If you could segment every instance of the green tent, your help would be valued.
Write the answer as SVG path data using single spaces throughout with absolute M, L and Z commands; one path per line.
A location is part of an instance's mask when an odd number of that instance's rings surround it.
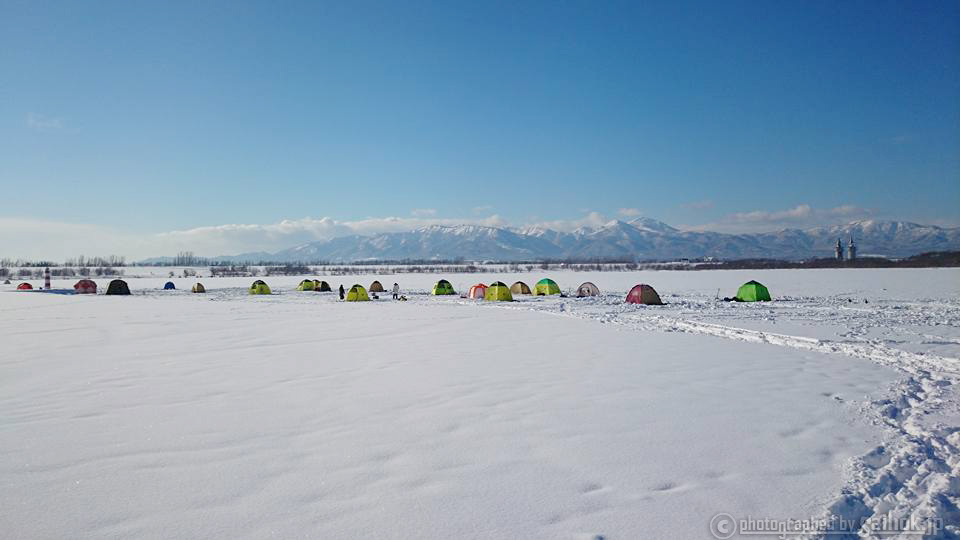
M 249 294 L 260 294 L 269 295 L 271 294 L 271 290 L 265 282 L 261 280 L 256 280 L 251 286 L 249 290 Z
M 325 281 L 318 280 L 314 280 L 314 284 L 315 286 L 314 290 L 321 292 L 330 292 L 331 290 L 330 285 Z
M 303 280 L 296 289 L 299 291 L 314 291 L 316 286 L 316 282 L 312 280 Z
M 765 286 L 758 282 L 751 280 L 740 287 L 734 299 L 737 301 L 745 302 L 766 301 L 771 301 L 771 297 L 768 290 Z
M 537 282 L 534 289 L 534 295 L 548 295 L 559 294 L 562 292 L 556 282 L 548 278 L 546 278 Z
M 510 288 L 505 284 L 499 281 L 491 284 L 486 290 L 484 296 L 484 301 L 513 301 L 513 300 Z
M 434 295 L 455 295 L 456 293 L 452 285 L 446 280 L 442 279 L 437 282 L 433 288 L 432 293 Z
M 360 284 L 354 284 L 350 289 L 346 296 L 346 301 L 352 302 L 355 301 L 369 301 L 370 299 L 368 295 L 366 290 Z

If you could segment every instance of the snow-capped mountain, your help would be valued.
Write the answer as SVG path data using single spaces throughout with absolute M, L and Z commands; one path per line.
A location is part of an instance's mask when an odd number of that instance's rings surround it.
M 629 222 L 612 221 L 599 228 L 581 228 L 569 233 L 541 227 L 514 229 L 472 225 L 450 226 L 430 226 L 407 232 L 386 233 L 369 236 L 354 235 L 309 243 L 275 253 L 270 259 L 278 261 L 317 261 L 402 260 L 406 259 L 523 261 L 553 259 L 667 260 L 710 256 L 723 259 L 758 258 L 801 259 L 832 256 L 838 237 L 846 245 L 850 237 L 854 238 L 860 255 L 903 257 L 929 251 L 960 250 L 960 228 L 946 228 L 893 221 L 858 221 L 842 225 L 805 229 L 786 229 L 774 232 L 754 234 L 729 234 L 713 232 L 683 231 L 651 218 L 638 218 Z M 255 260 L 240 254 L 234 260 Z

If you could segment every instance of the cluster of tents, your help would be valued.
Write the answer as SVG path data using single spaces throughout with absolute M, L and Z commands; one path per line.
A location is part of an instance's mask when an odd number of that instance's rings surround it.
M 471 286 L 466 295 L 467 298 L 489 301 L 513 301 L 513 295 L 532 295 L 537 296 L 562 295 L 562 291 L 556 282 L 548 278 L 539 280 L 532 289 L 525 283 L 520 280 L 509 286 L 499 280 L 489 285 L 481 283 Z M 769 290 L 759 282 L 751 280 L 740 287 L 735 297 L 723 299 L 728 301 L 751 302 L 771 300 Z M 648 284 L 638 284 L 629 291 L 625 299 L 627 303 L 650 305 L 663 305 L 662 301 L 656 290 Z M 316 280 L 302 280 L 296 290 L 305 291 L 330 292 L 332 289 L 326 281 Z M 361 285 L 355 284 L 347 291 L 344 300 L 349 301 L 370 301 L 368 290 Z M 105 295 L 130 295 L 129 285 L 123 280 L 117 279 L 110 282 Z M 89 279 L 82 279 L 74 285 L 75 294 L 97 294 L 97 284 Z M 457 293 L 449 281 L 441 278 L 432 289 L 432 295 L 456 295 Z M 596 296 L 600 294 L 599 288 L 591 282 L 585 282 L 576 289 L 576 297 Z M 262 280 L 256 280 L 250 285 L 249 294 L 264 295 L 272 294 L 270 287 Z M 374 281 L 369 288 L 371 293 L 386 292 L 380 281 Z M 206 293 L 205 287 L 200 283 L 196 283 L 191 289 L 193 293 Z M 33 290 L 31 283 L 24 282 L 17 286 L 17 290 Z M 176 290 L 174 282 L 168 282 L 164 285 L 163 290 Z
M 497 281 L 488 286 L 482 283 L 471 286 L 466 296 L 468 298 L 489 301 L 513 301 L 513 295 L 532 295 L 537 296 L 562 295 L 562 291 L 556 282 L 548 277 L 537 282 L 532 290 L 525 282 L 519 281 L 508 287 L 504 282 Z M 648 284 L 638 284 L 630 290 L 626 298 L 627 303 L 654 305 L 662 305 L 663 303 L 655 290 Z M 592 282 L 585 282 L 576 289 L 576 297 L 598 296 L 600 292 L 599 288 Z M 449 282 L 441 279 L 433 288 L 433 295 L 457 294 Z
M 468 298 L 489 301 L 513 301 L 513 295 L 563 295 L 556 282 L 549 278 L 545 278 L 536 283 L 532 290 L 525 282 L 519 281 L 508 287 L 502 282 L 498 281 L 488 285 L 481 283 L 471 286 L 466 296 Z M 765 286 L 755 281 L 750 281 L 740 287 L 736 296 L 725 300 L 744 302 L 765 301 L 771 301 L 770 293 Z M 628 292 L 625 301 L 628 303 L 650 305 L 664 305 L 656 289 L 647 284 L 638 284 Z M 584 282 L 576 290 L 576 297 L 596 296 L 600 294 L 599 288 L 593 282 Z M 455 295 L 456 292 L 448 280 L 440 280 L 433 286 L 432 295 Z

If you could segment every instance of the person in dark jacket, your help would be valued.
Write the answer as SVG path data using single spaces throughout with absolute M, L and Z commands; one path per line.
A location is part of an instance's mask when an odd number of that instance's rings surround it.
M 340 284 L 339 289 L 339 294 L 340 300 L 344 300 L 345 294 L 345 290 L 342 284 Z

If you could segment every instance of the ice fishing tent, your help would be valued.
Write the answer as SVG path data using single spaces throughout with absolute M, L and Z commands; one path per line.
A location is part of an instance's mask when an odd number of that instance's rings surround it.
M 260 294 L 267 295 L 271 294 L 271 290 L 265 282 L 261 280 L 257 280 L 250 285 L 249 294 Z
M 354 284 L 349 290 L 346 296 L 346 301 L 369 301 L 370 299 L 368 295 L 366 290 L 359 284 Z
M 196 283 L 191 289 L 193 293 L 205 293 L 206 291 L 204 286 L 200 283 Z
M 384 292 L 384 289 L 382 285 L 379 281 L 373 281 L 370 286 L 369 291 L 372 292 Z
M 486 285 L 481 283 L 473 286 L 469 289 L 468 297 L 472 299 L 484 299 L 487 287 Z
M 110 282 L 107 290 L 105 294 L 110 295 L 130 295 L 130 290 L 127 283 L 125 281 L 117 279 Z
M 767 288 L 759 282 L 751 280 L 740 287 L 734 299 L 741 302 L 771 301 L 771 297 Z
M 452 285 L 446 279 L 440 279 L 434 286 L 432 290 L 432 295 L 452 295 L 456 294 L 456 293 Z
M 560 294 L 561 292 L 559 286 L 552 279 L 546 278 L 537 282 L 535 286 L 534 295 L 547 295 Z
M 11 284 L 11 281 L 8 279 L 7 278 L 4 282 L 4 284 Z
M 300 282 L 297 288 L 298 291 L 314 291 L 316 287 L 316 282 L 312 280 L 304 280 Z
M 174 283 L 172 282 L 166 282 L 163 288 L 165 290 L 175 290 L 176 288 Z
M 32 290 L 33 288 L 31 284 L 24 282 L 17 286 L 17 290 Z
M 517 281 L 512 285 L 510 289 L 512 294 L 516 294 L 527 295 L 532 294 L 530 289 L 528 285 L 521 281 Z
M 76 294 L 96 294 L 97 290 L 97 286 L 95 282 L 91 280 L 87 279 L 83 279 L 74 284 L 74 289 Z
M 491 284 L 486 290 L 484 294 L 484 299 L 488 301 L 512 301 L 513 299 L 510 289 L 506 284 L 498 281 Z
M 314 280 L 314 290 L 320 292 L 331 292 L 330 285 L 326 281 Z
M 626 300 L 627 303 L 654 305 L 661 305 L 663 304 L 657 292 L 650 285 L 644 284 L 638 284 L 631 289 L 628 294 Z
M 591 282 L 585 282 L 578 287 L 577 292 L 577 297 L 595 296 L 599 295 L 600 292 L 597 286 Z

